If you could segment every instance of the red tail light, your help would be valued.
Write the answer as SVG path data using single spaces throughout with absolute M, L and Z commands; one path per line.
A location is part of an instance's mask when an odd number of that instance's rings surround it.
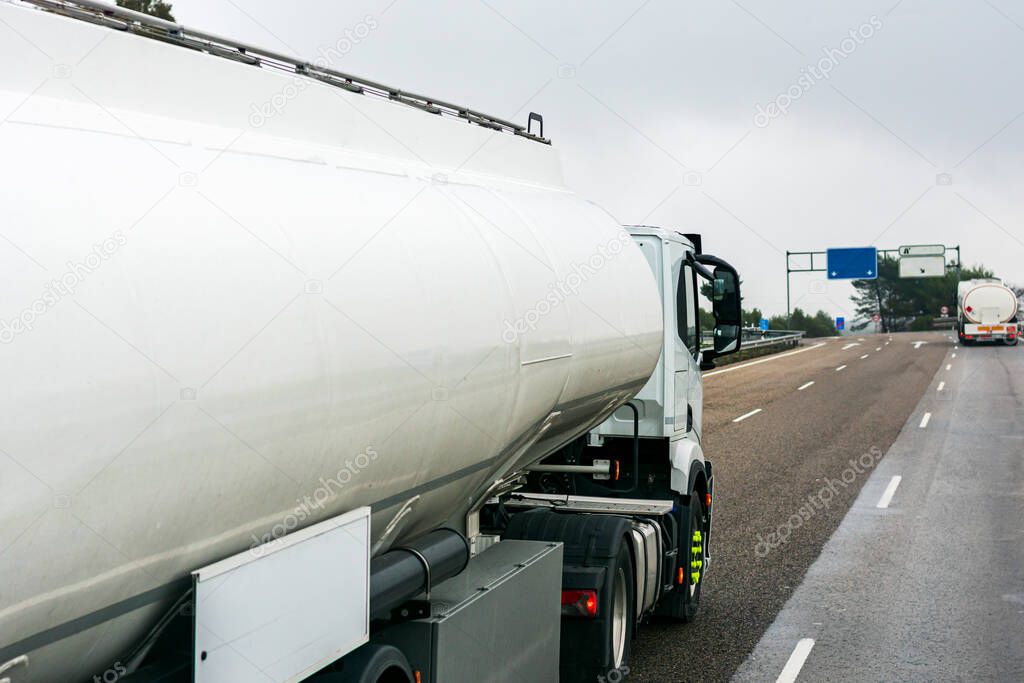
M 973 340 L 973 335 L 965 335 L 964 339 L 965 338 L 967 340 Z
M 561 596 L 561 612 L 563 616 L 568 616 L 592 618 L 597 616 L 598 605 L 597 600 L 597 593 L 593 590 L 563 590 Z

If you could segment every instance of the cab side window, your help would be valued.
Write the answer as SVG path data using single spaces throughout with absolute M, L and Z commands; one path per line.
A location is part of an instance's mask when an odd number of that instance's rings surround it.
M 689 348 L 691 345 L 689 334 L 688 321 L 689 312 L 692 307 L 692 300 L 688 298 L 687 291 L 687 286 L 689 266 L 683 266 L 680 261 L 678 270 L 675 274 L 676 290 L 676 303 L 677 333 L 680 340 Z
M 698 326 L 699 314 L 698 310 L 697 295 L 696 274 L 688 264 L 684 269 L 684 275 L 683 279 L 685 284 L 687 305 L 686 310 L 686 335 L 685 339 L 689 350 L 696 357 L 700 347 L 700 338 Z

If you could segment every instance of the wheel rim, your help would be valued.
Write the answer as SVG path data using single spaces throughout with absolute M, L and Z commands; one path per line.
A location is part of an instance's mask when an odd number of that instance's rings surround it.
M 702 575 L 703 561 L 704 557 L 703 548 L 703 537 L 700 529 L 695 529 L 691 538 L 690 555 L 690 573 L 689 590 L 691 598 L 695 595 Z
M 624 571 L 620 567 L 616 577 L 612 615 L 612 643 L 614 654 L 614 665 L 617 670 L 622 666 L 625 655 L 628 618 L 627 585 Z

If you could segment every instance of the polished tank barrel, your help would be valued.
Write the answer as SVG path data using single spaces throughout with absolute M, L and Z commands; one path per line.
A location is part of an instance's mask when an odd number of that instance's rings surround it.
M 0 0 L 0 76 L 0 288 L 0 589 L 0 663 L 28 661 L 3 672 L 15 682 L 90 680 L 105 673 L 152 629 L 190 571 L 356 507 L 371 505 L 374 554 L 379 555 L 444 526 L 464 531 L 466 515 L 498 483 L 594 426 L 644 386 L 659 358 L 663 331 L 657 286 L 645 258 L 609 214 L 564 189 L 556 151 L 540 142 L 290 75 Z

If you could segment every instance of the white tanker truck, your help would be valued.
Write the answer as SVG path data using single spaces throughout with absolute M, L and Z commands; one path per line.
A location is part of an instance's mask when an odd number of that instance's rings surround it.
M 687 621 L 696 615 L 708 566 L 714 478 L 701 448 L 702 369 L 739 347 L 739 282 L 735 269 L 702 251 L 700 237 L 652 227 L 621 228 L 606 212 L 568 192 L 538 116 L 536 129 L 92 1 L 2 1 L 0 5 L 0 167 L 3 220 L 0 368 L 0 679 L 3 683 L 193 681 L 435 682 L 616 680 L 627 674 L 633 630 L 652 614 Z M 713 282 L 714 348 L 701 348 L 697 291 L 702 280 Z
M 965 345 L 990 342 L 1016 345 L 1018 337 L 1018 301 L 1015 293 L 999 280 L 989 278 L 964 281 L 958 284 L 958 330 L 960 341 Z

